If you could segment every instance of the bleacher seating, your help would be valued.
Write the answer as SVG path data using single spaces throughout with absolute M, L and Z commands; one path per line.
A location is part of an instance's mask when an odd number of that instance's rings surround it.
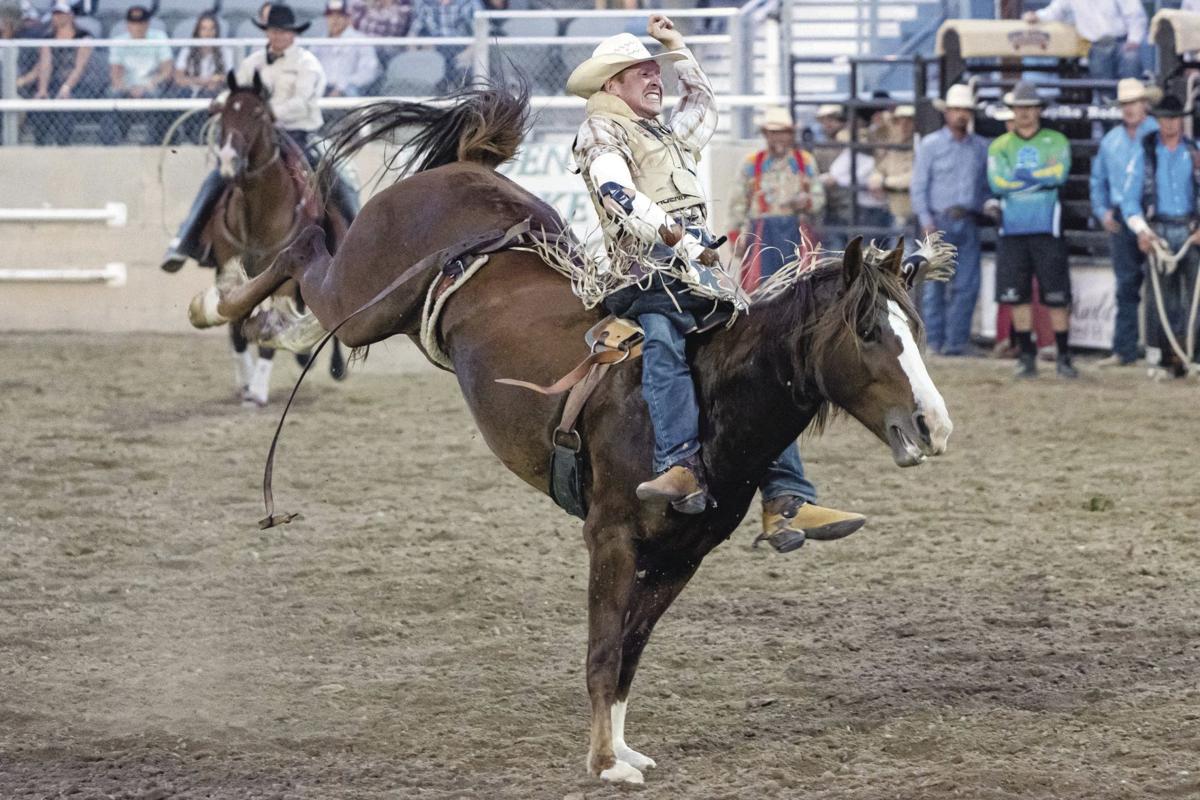
M 431 50 L 411 50 L 398 53 L 388 62 L 381 90 L 383 95 L 404 96 L 428 96 L 437 92 L 440 82 L 445 78 L 445 61 L 441 55 Z

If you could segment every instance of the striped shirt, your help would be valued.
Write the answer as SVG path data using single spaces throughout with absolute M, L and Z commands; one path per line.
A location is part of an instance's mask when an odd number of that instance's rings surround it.
M 674 64 L 682 91 L 681 96 L 671 114 L 667 127 L 685 148 L 698 152 L 709 142 L 716 128 L 718 118 L 713 90 L 706 75 L 690 50 L 684 49 L 687 58 Z M 638 165 L 634 163 L 633 155 L 625 142 L 625 133 L 617 124 L 603 117 L 588 117 L 582 125 L 575 143 L 574 152 L 577 163 L 582 172 L 587 174 L 593 160 L 604 152 L 616 152 L 627 162 L 634 177 L 638 177 Z
M 366 36 L 405 36 L 408 32 L 412 13 L 411 2 L 399 0 L 349 0 L 348 11 L 353 27 Z
M 480 0 L 415 0 L 413 8 L 413 34 L 419 36 L 442 37 L 460 37 L 473 35 L 473 18 L 476 11 L 483 9 Z

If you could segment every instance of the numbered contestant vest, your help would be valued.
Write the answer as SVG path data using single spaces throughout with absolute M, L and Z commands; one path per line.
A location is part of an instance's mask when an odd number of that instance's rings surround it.
M 706 202 L 695 168 L 701 154 L 683 145 L 669 129 L 656 119 L 650 120 L 638 118 L 620 98 L 599 91 L 588 100 L 586 109 L 589 117 L 602 117 L 612 122 L 624 132 L 625 143 L 633 157 L 630 169 L 636 188 L 669 214 L 683 217 L 689 222 L 702 224 L 706 215 Z M 601 220 L 606 218 L 596 190 L 586 172 L 583 176 L 588 185 L 590 197 Z

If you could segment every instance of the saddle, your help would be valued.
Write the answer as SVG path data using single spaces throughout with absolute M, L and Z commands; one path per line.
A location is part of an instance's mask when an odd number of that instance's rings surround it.
M 573 516 L 586 520 L 587 504 L 584 495 L 586 460 L 582 455 L 583 446 L 582 437 L 575 427 L 586 402 L 612 366 L 641 356 L 644 331 L 630 321 L 610 315 L 592 326 L 586 333 L 584 339 L 592 353 L 562 378 L 547 386 L 511 379 L 497 379 L 498 383 L 522 387 L 550 397 L 568 392 L 559 421 L 552 435 L 553 452 L 551 456 L 549 493 L 554 502 Z M 695 333 L 705 332 L 728 323 L 733 311 L 718 310 L 704 318 Z

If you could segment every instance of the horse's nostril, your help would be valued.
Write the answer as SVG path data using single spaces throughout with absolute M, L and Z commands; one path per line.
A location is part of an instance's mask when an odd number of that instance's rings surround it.
M 919 414 L 914 415 L 914 421 L 918 432 L 922 440 L 926 443 L 931 443 L 932 438 L 930 430 L 923 414 L 917 413 Z

